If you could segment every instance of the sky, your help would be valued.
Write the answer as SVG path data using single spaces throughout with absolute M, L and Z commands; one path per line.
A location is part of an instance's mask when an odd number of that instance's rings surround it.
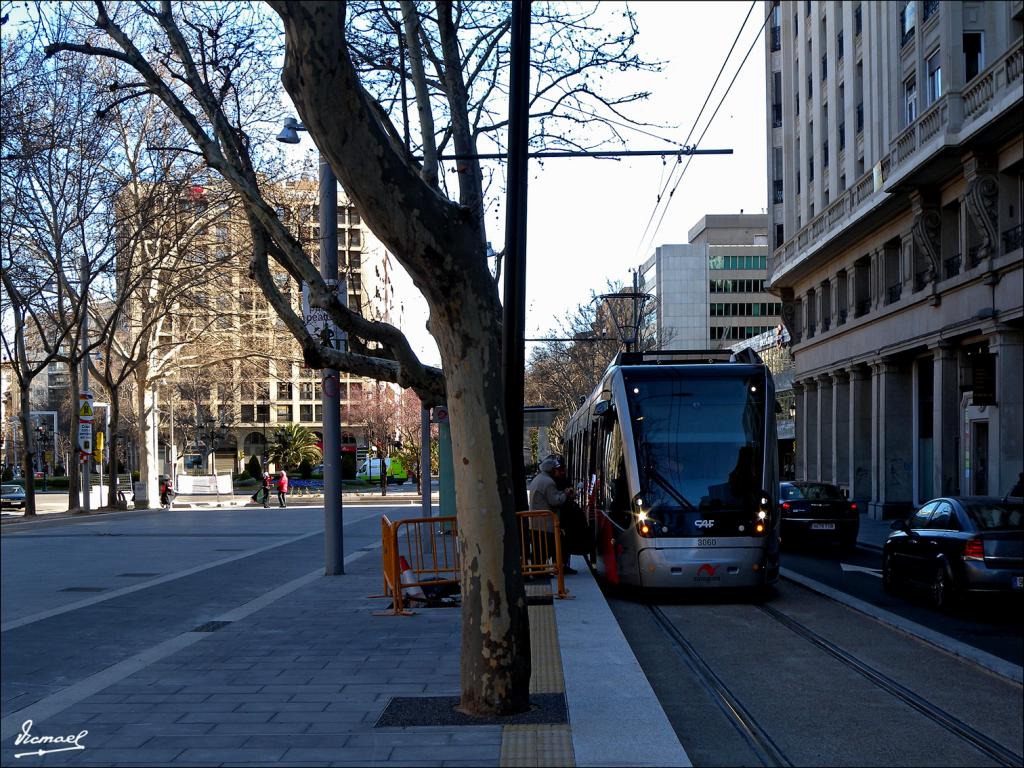
M 679 185 L 654 239 L 641 239 L 674 158 L 663 165 L 660 156 L 617 160 L 575 159 L 531 161 L 528 195 L 526 338 L 546 337 L 558 327 L 560 319 L 590 298 L 591 291 L 603 292 L 609 280 L 630 281 L 629 269 L 641 265 L 659 245 L 687 242 L 687 231 L 707 213 L 762 213 L 767 205 L 764 58 L 763 35 L 758 33 L 765 6 L 758 2 L 689 144 L 699 137 L 755 36 L 759 39 L 699 147 L 733 149 L 733 155 L 696 156 Z M 617 91 L 633 88 L 652 91 L 650 99 L 630 113 L 643 121 L 676 127 L 648 129 L 655 134 L 682 143 L 686 138 L 750 6 L 749 2 L 659 2 L 631 2 L 639 27 L 638 50 L 648 59 L 665 61 L 662 73 L 616 73 L 612 82 Z M 440 363 L 436 347 L 424 329 L 426 308 L 413 286 L 398 278 L 395 291 L 406 307 L 403 329 L 425 363 Z M 636 133 L 628 138 L 627 150 L 659 149 L 668 145 Z M 493 243 L 503 241 L 503 222 L 488 232 Z

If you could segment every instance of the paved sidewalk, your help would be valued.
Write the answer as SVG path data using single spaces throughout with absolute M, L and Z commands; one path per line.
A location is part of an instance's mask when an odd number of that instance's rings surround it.
M 544 693 L 567 702 L 567 722 L 525 725 L 374 727 L 393 697 L 458 696 L 459 688 L 460 610 L 448 608 L 421 609 L 412 617 L 374 616 L 388 601 L 367 597 L 381 592 L 380 549 L 349 554 L 344 577 L 325 577 L 315 570 L 219 616 L 214 621 L 139 652 L 15 713 L 4 711 L 1 759 L 3 765 L 74 764 L 129 765 L 339 765 L 351 766 L 524 765 L 690 765 L 687 758 L 597 586 L 585 567 L 566 581 L 575 599 L 530 606 L 534 671 L 530 698 Z M 33 737 L 88 733 L 79 740 L 85 749 L 15 758 L 37 747 L 14 747 L 15 737 L 29 718 Z M 633 711 L 643 711 L 644 729 L 634 729 L 619 705 L 628 700 Z

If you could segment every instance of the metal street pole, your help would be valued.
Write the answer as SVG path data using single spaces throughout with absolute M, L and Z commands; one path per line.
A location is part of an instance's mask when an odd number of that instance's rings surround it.
M 344 575 L 343 534 L 343 519 L 340 428 L 340 388 L 337 370 L 326 368 L 322 370 L 321 398 L 323 414 L 323 445 L 325 497 L 325 575 Z M 337 226 L 337 178 L 322 153 L 319 158 L 320 274 L 329 288 L 338 284 L 341 303 L 347 306 L 347 281 L 338 281 Z M 345 335 L 338 333 L 339 350 L 344 351 L 346 346 Z
M 506 212 L 505 265 L 503 299 L 502 351 L 505 389 L 505 414 L 511 462 L 511 476 L 516 510 L 528 509 L 523 451 L 523 431 L 525 304 L 527 217 L 530 57 L 530 1 L 512 4 L 509 128 L 509 162 Z
M 432 505 L 430 463 L 430 409 L 423 408 L 421 415 L 421 449 L 420 474 L 422 505 L 422 517 L 431 517 Z
M 87 252 L 83 251 L 81 258 L 80 293 L 81 310 L 82 314 L 81 323 L 82 353 L 81 392 L 89 391 L 88 318 L 88 283 L 89 265 Z M 87 515 L 90 511 L 91 501 L 91 490 L 90 463 L 91 456 L 87 456 L 82 470 L 83 486 L 83 496 L 82 509 Z M 91 440 L 89 446 L 91 450 Z

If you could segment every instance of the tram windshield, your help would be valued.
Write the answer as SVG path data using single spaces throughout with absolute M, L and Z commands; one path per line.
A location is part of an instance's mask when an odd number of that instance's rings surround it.
M 641 504 L 678 535 L 686 526 L 681 518 L 671 525 L 669 512 L 698 513 L 684 517 L 714 517 L 733 512 L 746 519 L 755 513 L 763 484 L 762 476 L 765 406 L 764 375 L 757 372 L 738 376 L 736 372 L 689 370 L 684 373 L 668 369 L 623 372 L 639 473 Z

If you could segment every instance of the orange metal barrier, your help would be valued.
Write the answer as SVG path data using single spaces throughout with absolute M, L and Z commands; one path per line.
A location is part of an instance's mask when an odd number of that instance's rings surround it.
M 404 606 L 409 598 L 405 593 L 443 585 L 456 585 L 461 582 L 457 546 L 457 524 L 454 516 L 409 519 L 392 521 L 382 514 L 381 523 L 383 580 L 383 596 L 392 598 L 392 609 L 377 614 L 412 615 Z M 569 596 L 564 584 L 560 536 L 555 536 L 545 529 L 549 524 L 554 532 L 559 529 L 556 513 L 544 510 L 517 512 L 520 541 L 520 565 L 524 576 L 555 576 L 557 580 L 557 597 L 562 598 Z

